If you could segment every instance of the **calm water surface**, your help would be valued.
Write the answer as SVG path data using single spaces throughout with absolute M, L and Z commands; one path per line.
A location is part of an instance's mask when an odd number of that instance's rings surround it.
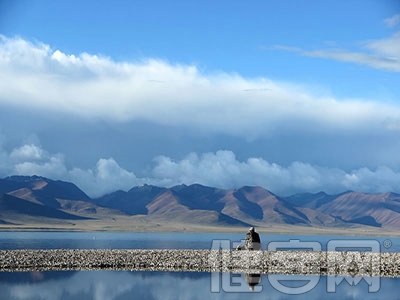
M 379 284 L 379 291 L 375 293 L 369 293 L 369 285 L 363 279 L 356 285 L 351 286 L 345 281 L 335 287 L 335 292 L 327 293 L 327 284 L 331 277 L 297 277 L 293 280 L 281 281 L 283 289 L 287 291 L 303 285 L 312 280 L 318 283 L 315 287 L 306 293 L 299 295 L 288 295 L 275 285 L 271 285 L 269 275 L 264 275 L 260 278 L 255 278 L 258 283 L 252 293 L 246 280 L 250 275 L 236 274 L 216 274 L 189 272 L 141 272 L 119 271 L 64 271 L 60 272 L 0 272 L 0 299 L 94 299 L 98 300 L 107 299 L 264 299 L 394 299 L 400 299 L 400 279 L 394 278 L 375 278 L 374 285 Z M 127 249 L 132 248 L 185 249 L 210 249 L 213 239 L 228 239 L 234 242 L 238 242 L 243 239 L 243 235 L 231 234 L 191 234 L 123 233 L 17 232 L 5 232 L 0 234 L 0 249 L 14 249 L 101 248 Z M 334 239 L 342 239 L 342 237 L 300 236 L 276 235 L 261 235 L 265 250 L 269 241 L 287 241 L 294 239 L 307 242 L 312 241 L 319 241 L 324 250 L 328 241 Z M 379 241 L 382 251 L 400 251 L 400 238 L 373 238 Z
M 116 232 L 0 232 L 0 249 L 109 249 L 210 249 L 213 240 L 227 239 L 233 242 L 240 242 L 245 236 L 245 234 L 229 234 L 223 233 L 219 234 L 201 233 L 138 233 Z M 286 242 L 292 239 L 299 240 L 302 242 L 320 242 L 322 250 L 325 250 L 328 242 L 332 240 L 345 239 L 349 240 L 358 239 L 372 239 L 378 241 L 381 246 L 381 251 L 400 252 L 400 238 L 362 237 L 349 237 L 337 236 L 275 235 L 263 234 L 261 237 L 263 249 L 267 249 L 268 242 Z

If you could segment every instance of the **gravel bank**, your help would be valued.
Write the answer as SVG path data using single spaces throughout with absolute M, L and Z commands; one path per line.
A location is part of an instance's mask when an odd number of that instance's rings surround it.
M 83 250 L 59 249 L 55 250 L 0 250 L 0 271 L 34 271 L 57 270 L 147 270 L 158 271 L 196 271 L 219 272 L 256 273 L 283 274 L 311 274 L 334 275 L 367 276 L 383 276 L 400 277 L 400 253 L 342 252 L 280 251 L 251 251 L 211 250 L 113 250 L 109 249 Z

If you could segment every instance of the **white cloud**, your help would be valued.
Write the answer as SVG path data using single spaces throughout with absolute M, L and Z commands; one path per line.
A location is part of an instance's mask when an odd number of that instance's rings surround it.
M 389 27 L 391 28 L 396 27 L 399 23 L 400 25 L 400 14 L 396 14 L 389 18 L 384 19 L 384 23 Z
M 144 179 L 137 178 L 134 173 L 126 170 L 119 166 L 117 162 L 112 158 L 105 159 L 103 158 L 99 159 L 95 168 L 86 170 L 76 167 L 69 170 L 65 164 L 64 157 L 61 153 L 51 154 L 46 151 L 37 145 L 28 144 L 15 148 L 9 153 L 0 147 L 0 161 L 1 165 L 0 176 L 19 175 L 25 175 L 30 176 L 35 175 L 47 177 L 51 179 L 57 179 L 70 181 L 76 184 L 92 197 L 100 196 L 120 189 L 127 190 L 136 185 L 144 184 Z
M 372 54 L 360 52 L 354 52 L 343 50 L 318 50 L 316 51 L 307 51 L 303 52 L 303 56 L 304 55 L 315 57 L 332 59 L 346 62 L 350 62 L 369 66 L 373 68 L 378 69 L 395 72 L 400 72 L 400 61 L 399 57 L 395 56 L 384 56 L 377 53 Z M 398 45 L 394 44 L 393 47 L 398 47 Z
M 227 189 L 238 188 L 247 185 L 254 185 L 261 186 L 279 195 L 287 195 L 299 192 L 313 192 L 324 191 L 330 193 L 338 193 L 348 190 L 376 193 L 389 191 L 400 193 L 400 172 L 384 166 L 375 169 L 363 168 L 356 169 L 349 172 L 336 168 L 330 168 L 313 165 L 305 162 L 293 162 L 287 166 L 269 162 L 263 158 L 251 157 L 243 161 L 238 160 L 232 151 L 224 150 L 200 154 L 192 153 L 180 160 L 175 160 L 167 156 L 159 156 L 154 159 L 154 163 L 146 177 L 137 177 L 134 172 L 127 170 L 119 165 L 113 158 L 100 158 L 93 169 L 84 169 L 77 167 L 69 169 L 65 166 L 63 154 L 50 154 L 39 146 L 25 145 L 12 150 L 10 154 L 2 150 L 1 163 L 8 167 L 1 170 L 3 175 L 38 175 L 73 182 L 86 192 L 90 197 L 97 197 L 118 190 L 128 190 L 134 186 L 145 184 L 150 184 L 169 187 L 181 184 L 189 185 L 195 183 Z M 20 155 L 18 162 L 13 159 L 12 154 L 29 147 L 36 148 L 36 152 L 42 153 L 41 160 L 37 160 L 36 156 L 26 156 L 24 161 Z
M 74 168 L 66 174 L 67 178 L 74 182 L 91 196 L 94 197 L 100 196 L 118 190 L 127 190 L 136 185 L 139 185 L 144 183 L 141 179 L 137 178 L 135 174 L 120 167 L 116 161 L 112 158 L 106 159 L 101 158 L 97 163 L 95 169 L 83 170 L 79 168 Z
M 205 185 L 226 188 L 240 187 L 244 185 L 260 185 L 279 195 L 286 195 L 299 192 L 313 192 L 324 191 L 330 193 L 339 193 L 350 189 L 365 192 L 400 192 L 400 172 L 396 172 L 388 167 L 380 167 L 375 170 L 364 168 L 354 170 L 350 172 L 334 168 L 326 168 L 302 162 L 294 162 L 287 167 L 272 163 L 260 158 L 249 158 L 245 161 L 238 161 L 232 151 L 219 151 L 215 153 L 206 153 L 200 156 L 193 153 L 179 161 L 174 161 L 170 158 L 164 156 L 158 157 L 152 175 L 152 181 L 169 186 L 179 184 L 186 184 L 199 183 Z
M 5 165 L 8 165 L 11 173 L 18 175 L 40 175 L 50 177 L 62 177 L 66 171 L 63 155 L 59 153 L 51 155 L 39 146 L 34 144 L 26 144 L 12 150 L 8 157 L 5 158 Z
M 42 149 L 39 147 L 33 144 L 28 144 L 30 145 L 24 145 L 20 147 L 13 150 L 10 155 L 11 158 L 17 160 L 38 160 L 42 159 L 44 154 Z
M 400 108 L 371 101 L 338 99 L 314 95 L 305 87 L 274 81 L 264 78 L 247 79 L 235 74 L 220 73 L 216 74 L 203 74 L 195 65 L 180 65 L 152 59 L 136 62 L 115 62 L 109 58 L 85 53 L 77 54 L 67 54 L 43 44 L 34 44 L 19 38 L 9 38 L 2 36 L 0 40 L 0 91 L 0 105 L 19 108 L 71 114 L 84 118 L 124 122 L 138 120 L 160 124 L 183 126 L 212 132 L 225 133 L 244 137 L 265 135 L 284 130 L 303 130 L 311 132 L 333 130 L 389 130 L 385 120 L 391 119 L 396 120 L 400 118 Z M 333 53 L 315 52 L 308 55 L 330 56 L 334 58 L 355 61 L 364 58 L 350 57 L 345 53 Z M 393 41 L 369 46 L 385 50 L 392 43 L 397 43 L 398 37 L 394 36 Z M 397 64 L 387 61 L 388 68 L 397 68 Z M 379 58 L 377 63 L 386 64 Z
M 58 178 L 63 177 L 66 171 L 62 155 L 56 155 L 49 157 L 46 161 L 42 162 L 36 162 L 28 161 L 17 163 L 14 167 L 14 174 L 21 175 L 28 175 L 30 176 L 35 175 L 39 175 L 51 178 Z
M 190 183 L 201 180 L 210 184 L 229 187 L 244 184 L 268 184 L 278 190 L 296 190 L 295 186 L 313 189 L 320 183 L 319 177 L 323 169 L 306 164 L 309 160 L 322 165 L 325 158 L 314 151 L 324 151 L 329 147 L 321 147 L 325 140 L 334 145 L 335 150 L 328 149 L 326 157 L 332 156 L 333 152 L 346 146 L 352 136 L 355 147 L 348 157 L 341 152 L 328 166 L 352 167 L 388 165 L 395 170 L 399 165 L 395 139 L 400 129 L 400 106 L 395 102 L 391 105 L 364 99 L 338 99 L 326 96 L 310 87 L 279 82 L 264 78 L 245 78 L 237 74 L 217 73 L 208 74 L 200 71 L 195 65 L 182 65 L 151 59 L 134 62 L 116 62 L 106 57 L 84 53 L 69 54 L 42 43 L 32 43 L 20 38 L 9 38 L 2 36 L 0 42 L 0 108 L 11 146 L 0 148 L 0 173 L 5 174 L 36 174 L 73 181 L 92 195 L 123 189 L 145 182 L 167 185 L 184 182 Z M 151 124 L 151 130 L 142 135 L 151 135 L 165 124 L 169 131 L 162 143 L 173 141 L 169 137 L 180 131 L 186 131 L 175 145 L 169 145 L 168 153 L 186 144 L 179 152 L 204 151 L 208 148 L 195 145 L 204 136 L 211 136 L 211 150 L 229 147 L 245 158 L 247 150 L 238 150 L 238 144 L 232 145 L 234 138 L 246 139 L 251 150 L 264 158 L 251 158 L 238 162 L 233 153 L 193 154 L 179 162 L 169 157 L 158 157 L 149 178 L 141 178 L 117 163 L 121 159 L 127 160 L 132 142 L 125 148 L 126 132 L 134 128 L 133 141 L 139 134 L 138 124 Z M 367 50 L 383 57 L 394 56 L 399 48 L 391 47 L 398 42 L 399 33 L 388 39 L 364 43 Z M 152 157 L 160 153 L 149 137 L 133 151 L 139 157 L 133 157 L 131 161 L 144 161 L 142 167 Z M 67 154 L 68 160 L 60 153 L 49 153 L 40 147 L 37 140 L 26 140 L 28 136 L 38 132 L 45 132 L 47 147 Z M 367 139 L 374 145 L 376 140 L 383 141 L 374 153 L 360 155 L 360 159 L 353 163 L 355 153 L 360 152 Z M 125 149 L 117 151 L 97 137 L 111 135 Z M 332 58 L 352 61 L 364 59 L 354 54 L 337 51 Z M 276 153 L 281 141 L 286 145 L 281 154 L 280 165 L 268 160 L 268 156 Z M 95 134 L 96 145 L 78 151 L 75 143 L 92 139 Z M 304 146 L 298 155 L 296 149 L 310 136 L 307 151 Z M 96 127 L 108 127 L 111 122 L 116 131 L 105 129 L 98 131 Z M 25 140 L 25 145 L 13 149 L 17 140 Z M 142 154 L 150 147 L 157 150 L 146 156 Z M 90 126 L 78 137 L 82 124 Z M 96 160 L 82 168 L 82 161 L 88 162 L 88 158 Z M 294 182 L 286 186 L 279 182 L 284 179 Z M 98 154 L 93 158 L 91 152 L 94 148 Z M 299 52 L 304 51 L 296 48 L 287 50 Z M 196 142 L 185 142 L 186 137 Z M 308 177 L 301 176 L 308 170 Z M 268 141 L 272 145 L 269 152 Z M 382 62 L 378 56 L 377 64 Z
M 400 32 L 396 32 L 391 37 L 383 39 L 366 41 L 362 45 L 365 46 L 357 51 L 352 51 L 344 49 L 332 48 L 315 50 L 311 51 L 295 47 L 291 47 L 280 45 L 274 46 L 273 49 L 294 52 L 307 56 L 321 58 L 326 58 L 346 62 L 350 62 L 368 66 L 377 69 L 393 72 L 400 72 Z
M 400 31 L 397 31 L 392 37 L 385 39 L 371 41 L 366 44 L 366 48 L 370 49 L 375 53 L 379 55 L 383 59 L 387 59 L 388 62 L 392 62 L 394 67 L 396 71 L 400 71 L 399 67 L 400 63 Z

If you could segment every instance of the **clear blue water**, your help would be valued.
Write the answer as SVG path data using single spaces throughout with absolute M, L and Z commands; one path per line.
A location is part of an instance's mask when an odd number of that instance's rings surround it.
M 64 271 L 60 272 L 0 272 L 0 299 L 57 299 L 94 299 L 98 300 L 109 299 L 248 299 L 394 299 L 400 299 L 399 289 L 400 279 L 394 278 L 373 278 L 372 286 L 378 291 L 370 294 L 368 285 L 363 279 L 356 285 L 351 286 L 346 281 L 334 286 L 334 292 L 328 292 L 328 283 L 332 281 L 332 277 L 302 276 L 283 278 L 278 287 L 272 277 L 264 275 L 259 279 L 253 276 L 259 282 L 251 293 L 245 274 L 217 274 L 190 272 L 141 272 L 119 271 Z M 213 240 L 228 239 L 235 243 L 243 239 L 243 235 L 231 234 L 182 234 L 138 233 L 105 233 L 45 232 L 2 232 L 0 236 L 0 249 L 103 248 L 125 249 L 130 248 L 141 248 L 210 249 Z M 304 242 L 319 242 L 324 250 L 329 240 L 344 239 L 342 237 L 269 235 L 261 235 L 264 250 L 269 242 L 286 242 L 293 238 Z M 400 251 L 400 242 L 399 238 L 375 238 L 380 243 L 382 251 Z M 308 289 L 305 293 L 291 296 L 287 293 L 312 281 L 316 282 L 315 287 Z M 390 244 L 383 242 L 390 239 Z M 355 238 L 346 237 L 349 241 Z
M 210 249 L 212 245 L 213 240 L 230 240 L 233 245 L 240 242 L 245 236 L 245 234 L 222 234 L 198 233 L 194 234 L 190 233 L 139 233 L 117 232 L 0 232 L 0 249 L 105 249 Z M 322 250 L 325 250 L 329 241 L 340 240 L 376 240 L 380 245 L 380 250 L 387 252 L 400 252 L 400 238 L 383 237 L 354 237 L 332 236 L 313 236 L 299 235 L 295 236 L 285 235 L 273 235 L 261 234 L 262 248 L 266 250 L 270 242 L 287 242 L 292 239 L 302 242 L 319 242 Z

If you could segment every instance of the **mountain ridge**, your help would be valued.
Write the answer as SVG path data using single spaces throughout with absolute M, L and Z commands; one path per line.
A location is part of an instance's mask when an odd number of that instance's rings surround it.
M 0 226 L 21 223 L 24 219 L 60 221 L 73 220 L 94 220 L 100 223 L 106 218 L 117 222 L 122 218 L 129 220 L 140 220 L 146 227 L 146 222 L 192 224 L 208 226 L 256 226 L 260 227 L 283 226 L 294 226 L 330 228 L 348 228 L 356 226 L 364 228 L 400 229 L 400 195 L 392 192 L 373 194 L 349 191 L 334 195 L 330 195 L 324 192 L 295 194 L 285 197 L 279 196 L 259 186 L 245 186 L 235 189 L 221 189 L 197 184 L 176 186 L 169 188 L 147 185 L 133 187 L 127 191 L 116 191 L 97 198 L 90 198 L 73 183 L 36 176 L 11 176 L 0 180 Z

